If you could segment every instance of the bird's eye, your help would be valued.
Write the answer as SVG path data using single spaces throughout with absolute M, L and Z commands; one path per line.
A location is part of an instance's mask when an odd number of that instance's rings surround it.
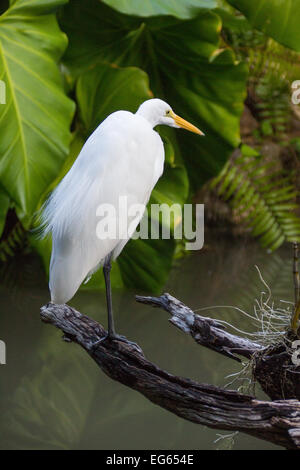
M 171 112 L 171 110 L 167 110 L 169 111 L 166 111 L 166 115 L 169 116 L 170 116 Z

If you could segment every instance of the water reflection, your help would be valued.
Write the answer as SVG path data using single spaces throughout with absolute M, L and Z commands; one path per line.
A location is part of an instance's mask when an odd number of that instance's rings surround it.
M 187 422 L 157 407 L 136 392 L 110 380 L 98 370 L 88 356 L 75 345 L 61 341 L 59 331 L 39 321 L 39 307 L 48 301 L 48 289 L 38 260 L 28 257 L 19 260 L 8 272 L 2 274 L 0 309 L 0 338 L 7 343 L 7 366 L 0 366 L 0 448 L 37 449 L 206 449 L 215 448 L 216 431 Z M 291 272 L 291 247 L 285 247 L 275 254 L 269 255 L 254 244 L 214 238 L 209 240 L 205 249 L 177 262 L 171 274 L 165 290 L 176 296 L 195 309 L 212 305 L 236 305 L 251 312 L 253 306 L 253 299 L 259 295 L 261 287 L 254 264 L 259 266 L 276 299 L 292 300 L 293 290 Z M 136 304 L 133 292 L 114 292 L 114 301 L 118 330 L 142 346 L 147 357 L 169 371 L 205 382 L 221 385 L 227 383 L 226 375 L 238 370 L 240 365 L 198 346 L 189 338 L 169 324 L 165 312 Z M 100 292 L 94 293 L 84 291 L 78 293 L 71 304 L 101 322 L 106 322 L 104 295 Z M 249 330 L 254 329 L 248 319 L 232 309 L 214 309 L 205 313 L 233 323 L 242 329 Z M 239 434 L 235 439 L 234 449 L 268 449 L 276 446 Z

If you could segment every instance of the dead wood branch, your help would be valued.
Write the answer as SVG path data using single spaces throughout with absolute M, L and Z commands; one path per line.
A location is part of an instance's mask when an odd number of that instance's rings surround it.
M 135 296 L 138 302 L 161 308 L 171 314 L 170 322 L 187 334 L 191 335 L 194 340 L 199 344 L 231 358 L 240 361 L 238 355 L 252 360 L 253 364 L 253 376 L 260 384 L 265 393 L 273 400 L 290 399 L 300 399 L 300 367 L 296 367 L 292 362 L 292 357 L 291 353 L 283 342 L 265 347 L 250 340 L 227 332 L 223 324 L 216 320 L 207 317 L 203 317 L 195 313 L 188 307 L 180 301 L 169 294 L 165 293 L 159 297 L 149 297 Z M 289 342 L 288 335 L 285 340 Z
M 96 342 L 105 336 L 106 332 L 102 326 L 95 321 L 66 305 L 57 305 L 49 304 L 41 308 L 41 317 L 44 322 L 52 324 L 61 330 L 67 339 L 74 341 L 84 348 L 102 370 L 106 374 L 113 379 L 139 392 L 154 403 L 187 420 L 214 428 L 228 430 L 238 430 L 285 447 L 291 449 L 300 449 L 300 403 L 296 400 L 285 400 L 273 402 L 259 401 L 250 396 L 243 395 L 235 391 L 226 390 L 210 385 L 200 384 L 188 379 L 172 375 L 147 360 L 139 347 L 127 342 L 113 341 L 103 341 L 94 346 Z M 248 355 L 249 346 L 243 343 L 239 343 L 238 349 Z M 217 330 L 221 330 L 217 325 L 209 325 Z M 229 351 L 233 346 L 234 342 L 230 342 Z
M 141 303 L 150 305 L 154 307 L 160 307 L 172 315 L 169 321 L 184 332 L 192 336 L 195 341 L 199 344 L 240 362 L 240 359 L 235 355 L 237 354 L 250 359 L 254 353 L 263 349 L 262 346 L 245 338 L 234 335 L 226 331 L 224 326 L 216 320 L 196 314 L 188 307 L 180 301 L 169 294 L 165 293 L 159 297 L 150 297 L 136 296 L 136 300 Z

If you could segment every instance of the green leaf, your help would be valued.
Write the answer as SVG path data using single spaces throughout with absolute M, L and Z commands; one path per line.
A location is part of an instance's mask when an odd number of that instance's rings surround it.
M 136 240 L 131 240 L 126 246 L 122 254 L 118 260 L 125 286 L 132 289 L 141 291 L 149 291 L 159 294 L 162 286 L 166 282 L 170 269 L 171 269 L 175 246 L 174 240 L 146 240 L 138 239 Z
M 261 130 L 263 135 L 265 136 L 269 136 L 273 134 L 273 129 L 270 121 L 266 120 L 261 123 Z
M 67 153 L 70 137 L 69 128 L 74 109 L 73 103 L 64 95 L 61 76 L 57 64 L 65 49 L 67 42 L 65 35 L 59 30 L 54 13 L 57 8 L 66 2 L 63 0 L 44 0 L 38 1 L 16 0 L 0 18 L 0 79 L 6 83 L 6 105 L 0 105 L 0 181 L 6 192 L 25 214 L 32 215 L 43 192 L 57 175 Z
M 257 150 L 245 144 L 242 144 L 241 148 L 241 152 L 243 156 L 259 156 L 259 154 Z
M 106 4 L 122 13 L 135 16 L 142 16 L 146 17 L 150 16 L 169 15 L 183 19 L 194 17 L 200 8 L 211 9 L 217 7 L 217 2 L 214 0 L 182 0 L 178 1 L 162 0 L 149 0 L 145 1 L 137 0 L 101 0 Z
M 80 114 L 84 127 L 86 136 L 90 135 L 101 122 L 110 114 L 120 109 L 125 109 L 132 112 L 136 111 L 140 103 L 152 97 L 152 94 L 149 89 L 149 80 L 147 74 L 141 70 L 135 67 L 119 68 L 104 64 L 101 64 L 96 66 L 91 70 L 79 77 L 76 88 L 76 91 Z
M 208 179 L 219 172 L 231 152 L 240 143 L 239 123 L 246 91 L 247 67 L 243 64 L 237 64 L 233 53 L 228 49 L 220 49 L 220 33 L 222 24 L 219 16 L 210 11 L 200 11 L 194 19 L 181 20 L 170 17 L 137 18 L 124 15 L 113 10 L 97 0 L 88 0 L 84 2 L 72 1 L 64 8 L 60 19 L 62 28 L 69 36 L 69 45 L 64 60 L 70 74 L 75 78 L 84 71 L 103 61 L 121 66 L 136 66 L 147 72 L 150 78 L 150 86 L 155 96 L 165 99 L 179 115 L 192 122 L 206 133 L 205 139 L 179 129 L 173 133 L 172 142 L 179 149 L 194 187 L 198 187 Z
M 299 52 L 300 50 L 300 30 L 299 26 L 300 22 L 300 15 L 299 0 L 293 0 L 228 0 L 229 3 L 243 13 L 249 21 L 253 27 L 263 32 L 267 35 L 273 38 L 280 43 L 293 49 Z

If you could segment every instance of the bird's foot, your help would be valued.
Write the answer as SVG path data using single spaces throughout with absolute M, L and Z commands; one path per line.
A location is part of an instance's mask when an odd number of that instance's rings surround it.
M 99 345 L 105 342 L 109 341 L 109 335 L 107 332 L 103 337 L 96 341 L 92 344 L 91 349 L 93 351 L 95 351 Z
M 135 348 L 138 352 L 142 352 L 141 348 L 134 342 L 128 340 L 125 336 L 117 334 L 116 333 L 112 334 L 106 333 L 107 334 L 93 344 L 91 348 L 93 352 L 101 343 L 108 342 L 116 341 L 123 342 L 130 345 Z
M 126 337 L 122 335 L 114 334 L 111 338 L 112 341 L 118 341 L 126 343 L 132 346 L 140 352 L 142 351 L 139 345 L 136 343 L 127 339 Z

